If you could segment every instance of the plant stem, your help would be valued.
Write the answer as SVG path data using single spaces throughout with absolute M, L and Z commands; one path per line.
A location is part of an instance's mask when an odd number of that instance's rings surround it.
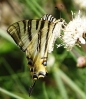
M 57 87 L 58 86 L 60 93 L 62 97 L 62 99 L 68 99 L 68 97 L 66 89 L 60 76 L 60 74 L 58 70 L 56 70 L 58 69 L 54 67 L 54 71 L 53 75 L 55 79 L 56 83 Z
M 39 9 L 42 14 L 45 14 L 45 12 L 42 7 L 38 4 L 36 0 L 30 0 L 33 2 L 34 6 L 35 6 Z
M 32 4 L 30 0 L 25 0 L 28 7 L 29 9 L 30 7 L 32 11 L 39 17 L 41 17 L 41 13 L 35 8 L 37 7 L 34 7 L 33 2 Z
M 48 99 L 48 97 L 45 86 L 45 83 L 43 83 L 43 90 L 45 98 L 46 99 Z
M 16 99 L 23 99 L 25 98 L 19 97 L 19 96 L 12 93 L 0 87 L 0 92 L 4 93 L 10 96 L 15 98 Z
M 4 31 L 5 30 L 0 29 L 0 36 L 6 39 L 16 45 L 10 35 Z
M 82 97 L 81 99 L 86 99 L 86 96 L 82 90 L 72 81 L 69 77 L 64 74 L 66 73 L 63 73 L 59 68 L 59 73 L 61 77 L 67 84 L 68 85 L 72 88 L 70 89 L 72 89 Z

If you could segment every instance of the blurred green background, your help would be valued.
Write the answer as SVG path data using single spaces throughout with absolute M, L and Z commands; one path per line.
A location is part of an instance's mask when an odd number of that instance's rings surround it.
M 16 45 L 12 39 L 7 33 L 6 31 L 9 25 L 20 20 L 25 19 L 35 19 L 40 18 L 45 14 L 51 14 L 58 19 L 59 18 L 64 18 L 68 23 L 71 19 L 72 21 L 72 16 L 71 11 L 76 12 L 80 9 L 82 13 L 86 13 L 86 7 L 82 6 L 81 3 L 85 1 L 80 2 L 79 4 L 80 0 L 76 0 L 78 1 L 78 3 L 74 0 L 0 0 L 0 99 L 86 99 L 86 68 L 79 68 L 77 66 L 77 59 L 82 56 L 85 57 L 86 53 L 86 45 L 80 45 L 83 47 L 74 47 L 72 51 L 68 52 L 67 50 L 62 47 L 58 48 L 57 49 L 56 44 L 59 44 L 59 40 L 57 40 L 54 47 L 54 51 L 50 54 L 49 55 L 48 64 L 47 68 L 49 73 L 48 76 L 43 79 L 38 80 L 30 97 L 29 98 L 28 91 L 30 86 L 33 82 L 27 65 L 27 61 L 25 55 Z M 86 63 L 84 66 L 85 67 Z

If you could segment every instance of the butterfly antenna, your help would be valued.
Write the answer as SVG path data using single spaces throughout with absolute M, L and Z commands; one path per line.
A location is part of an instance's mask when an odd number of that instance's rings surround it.
M 36 79 L 30 87 L 29 90 L 29 98 L 31 94 L 35 85 L 36 81 Z

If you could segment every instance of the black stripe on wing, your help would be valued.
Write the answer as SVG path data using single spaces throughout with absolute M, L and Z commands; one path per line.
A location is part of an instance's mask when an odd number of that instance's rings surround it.
M 50 27 L 51 23 L 49 21 L 48 24 L 48 28 L 46 36 L 46 40 L 45 47 L 45 53 L 47 49 L 48 42 L 49 38 L 48 40 L 49 36 Z
M 27 21 L 23 20 L 24 28 L 24 34 L 26 31 L 26 22 Z
M 43 31 L 42 30 L 44 27 L 45 21 L 41 21 L 40 30 L 39 28 L 38 35 L 38 42 L 37 47 L 37 51 L 40 51 L 41 47 L 41 41 L 42 37 L 41 39 Z
M 20 30 L 20 26 L 18 22 L 17 22 L 13 24 L 7 29 L 8 34 L 9 33 L 16 43 L 17 44 L 19 45 L 22 50 L 24 50 L 22 48 L 24 44 L 21 40 L 21 36 L 20 35 L 21 31 Z
M 36 30 L 37 30 L 39 26 L 39 21 L 41 20 L 36 20 Z
M 28 37 L 30 42 L 32 39 L 31 29 L 32 27 L 32 20 L 28 20 Z

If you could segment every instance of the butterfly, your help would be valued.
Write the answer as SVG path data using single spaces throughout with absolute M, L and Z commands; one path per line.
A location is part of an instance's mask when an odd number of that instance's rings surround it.
M 36 80 L 40 78 L 44 78 L 47 74 L 48 73 L 46 67 L 47 65 L 48 53 L 51 53 L 53 50 L 53 48 L 55 41 L 60 35 L 61 30 L 65 27 L 65 20 L 61 18 L 62 19 L 58 19 L 58 20 L 51 15 L 49 14 L 47 14 L 42 17 L 43 18 L 38 19 L 22 20 L 15 23 L 14 23 L 8 27 L 7 31 L 11 36 L 19 47 L 20 47 L 20 49 L 26 53 L 26 56 L 30 70 L 33 80 Z

